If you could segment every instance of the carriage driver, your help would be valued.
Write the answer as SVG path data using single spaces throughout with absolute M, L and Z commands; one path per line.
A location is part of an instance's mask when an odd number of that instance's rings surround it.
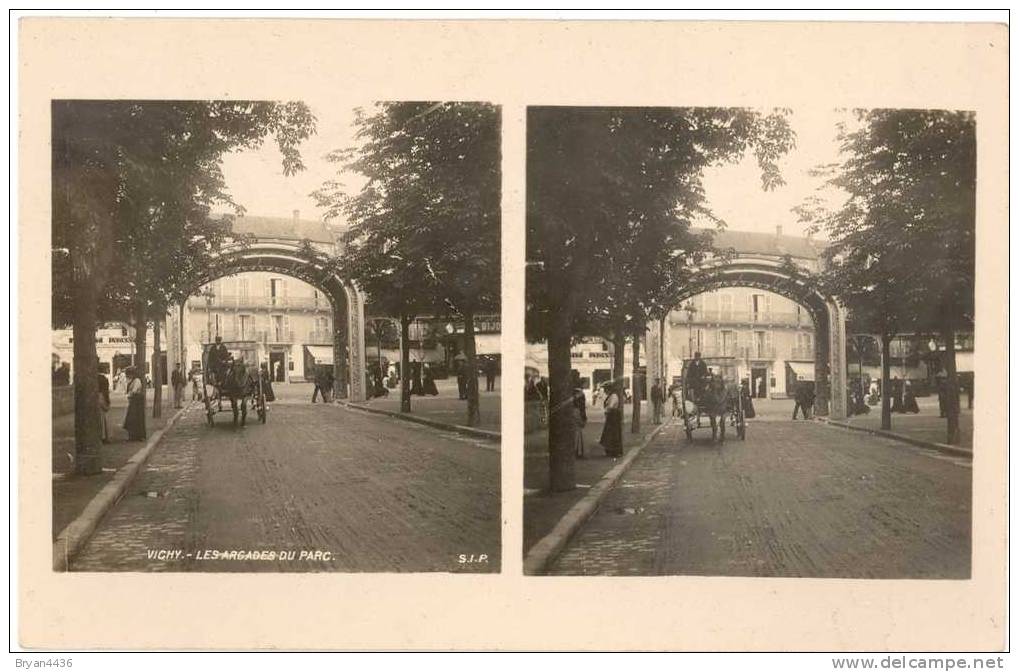
M 215 344 L 210 348 L 207 358 L 207 365 L 213 378 L 213 382 L 218 385 L 222 379 L 225 366 L 230 358 L 230 354 L 225 345 L 222 341 L 222 337 L 218 336 L 215 339 Z
M 706 362 L 701 357 L 701 353 L 697 350 L 694 354 L 694 359 L 689 363 L 687 371 L 687 393 L 690 398 L 696 402 L 699 398 L 704 388 L 704 383 L 708 376 L 708 370 Z

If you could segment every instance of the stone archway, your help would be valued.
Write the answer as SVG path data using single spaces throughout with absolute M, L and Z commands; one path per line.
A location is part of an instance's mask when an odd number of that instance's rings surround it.
M 770 291 L 795 301 L 807 309 L 814 323 L 815 333 L 815 380 L 817 384 L 817 414 L 843 420 L 846 416 L 846 351 L 845 310 L 833 298 L 824 296 L 811 288 L 790 269 L 787 261 L 761 256 L 746 255 L 729 260 L 705 263 L 698 271 L 696 282 L 692 283 L 690 293 L 680 297 L 679 303 L 697 294 L 727 287 L 750 287 Z M 661 320 L 655 320 L 648 324 L 648 375 L 652 378 L 669 378 L 668 360 L 662 354 L 669 351 L 669 331 Z
M 363 327 L 365 302 L 363 293 L 351 282 L 340 277 L 308 251 L 308 242 L 285 240 L 260 240 L 246 244 L 229 246 L 222 251 L 212 268 L 195 283 L 196 288 L 222 277 L 245 272 L 268 271 L 295 278 L 316 287 L 327 296 L 334 314 L 333 329 L 333 358 L 335 370 L 334 395 L 338 398 L 348 398 L 353 401 L 364 401 L 366 397 L 366 359 Z M 181 306 L 175 306 L 168 312 L 167 321 L 178 320 L 178 329 L 167 329 L 171 342 L 168 346 L 168 353 L 172 353 L 171 366 L 179 360 L 181 348 L 179 340 L 174 344 L 173 334 L 184 334 Z M 323 245 L 312 245 L 312 250 Z

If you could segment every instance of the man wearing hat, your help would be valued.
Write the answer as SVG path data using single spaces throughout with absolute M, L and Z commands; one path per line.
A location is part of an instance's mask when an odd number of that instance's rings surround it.
M 218 385 L 222 379 L 222 372 L 225 365 L 230 356 L 228 351 L 220 336 L 217 336 L 214 343 L 209 350 L 207 357 L 207 365 L 214 381 Z
M 708 370 L 706 362 L 701 357 L 701 352 L 695 351 L 693 360 L 689 364 L 687 370 L 687 388 L 688 396 L 695 401 L 699 399 L 700 393 L 704 388 L 704 382 L 708 375 Z

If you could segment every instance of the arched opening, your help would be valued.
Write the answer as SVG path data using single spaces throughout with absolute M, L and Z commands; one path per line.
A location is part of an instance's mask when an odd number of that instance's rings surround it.
M 365 355 L 363 329 L 363 297 L 357 288 L 321 265 L 297 243 L 290 241 L 259 242 L 224 250 L 214 266 L 195 283 L 194 295 L 183 305 L 174 307 L 168 314 L 169 358 L 188 370 L 199 357 L 201 343 L 207 343 L 217 335 L 239 347 L 252 349 L 277 381 L 305 380 L 314 374 L 305 370 L 308 365 L 332 367 L 335 397 L 360 401 L 365 399 Z M 212 292 L 199 292 L 217 282 Z
M 667 320 L 650 323 L 648 333 L 648 373 L 651 378 L 661 378 L 668 382 L 678 375 L 677 365 L 698 349 L 718 357 L 736 358 L 741 376 L 747 378 L 755 396 L 785 398 L 798 380 L 812 380 L 816 395 L 815 409 L 818 414 L 840 419 L 846 415 L 845 339 L 843 310 L 836 302 L 810 288 L 780 260 L 760 258 L 739 257 L 707 265 L 699 271 L 699 281 L 691 285 L 691 292 L 682 296 Z M 673 343 L 677 333 L 686 335 L 687 343 Z M 691 299 L 699 296 L 712 298 L 699 301 Z M 782 297 L 780 302 L 769 297 Z

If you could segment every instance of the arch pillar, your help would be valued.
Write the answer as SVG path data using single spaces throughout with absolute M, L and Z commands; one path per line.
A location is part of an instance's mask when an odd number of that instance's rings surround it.
M 348 353 L 349 381 L 349 399 L 356 402 L 366 400 L 366 373 L 364 327 L 364 297 L 356 287 L 345 286 L 347 301 L 347 333 L 349 345 Z
M 828 323 L 829 351 L 830 406 L 829 415 L 832 419 L 841 420 L 847 418 L 847 405 L 846 388 L 847 384 L 846 365 L 846 347 L 845 314 L 843 307 L 836 302 L 830 300 L 827 304 Z

